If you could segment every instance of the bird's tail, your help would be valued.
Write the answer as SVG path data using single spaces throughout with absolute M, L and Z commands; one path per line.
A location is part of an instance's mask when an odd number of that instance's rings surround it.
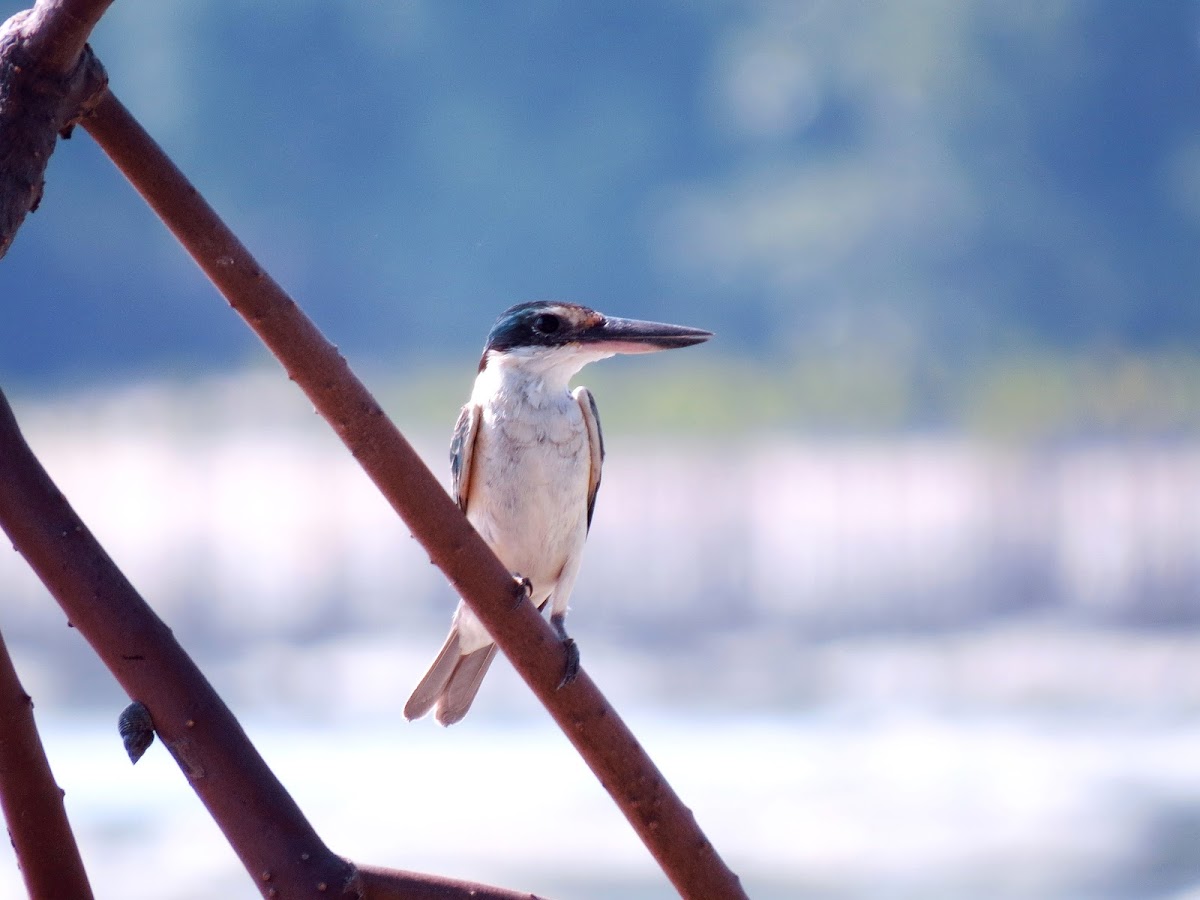
M 496 645 L 492 643 L 465 654 L 461 653 L 458 627 L 453 627 L 434 661 L 409 698 L 403 712 L 407 721 L 420 718 L 436 707 L 435 719 L 444 726 L 457 722 L 465 716 L 496 653 Z

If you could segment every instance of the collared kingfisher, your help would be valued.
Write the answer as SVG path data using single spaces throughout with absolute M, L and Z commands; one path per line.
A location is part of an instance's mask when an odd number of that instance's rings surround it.
M 450 448 L 453 496 L 469 521 L 518 581 L 539 610 L 550 604 L 550 620 L 568 653 L 560 688 L 577 676 L 580 652 L 563 625 L 591 521 L 605 452 L 595 400 L 586 386 L 569 390 L 569 382 L 586 364 L 618 354 L 644 353 L 695 345 L 713 336 L 701 329 L 607 316 L 581 305 L 537 300 L 515 305 L 500 315 L 487 337 L 471 396 L 458 417 Z M 488 632 L 469 607 L 460 600 L 444 645 L 403 709 L 409 721 L 433 711 L 441 725 L 456 723 L 468 712 L 497 648 Z

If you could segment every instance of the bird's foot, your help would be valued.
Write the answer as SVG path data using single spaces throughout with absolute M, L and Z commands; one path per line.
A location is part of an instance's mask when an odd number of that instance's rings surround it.
M 570 684 L 577 678 L 580 668 L 580 652 L 575 640 L 568 636 L 565 630 L 564 615 L 554 614 L 551 618 L 551 623 L 560 638 L 566 658 L 562 677 L 556 689 L 560 690 Z
M 533 591 L 532 581 L 527 577 L 518 575 L 514 575 L 514 609 L 518 608 L 523 601 L 531 599 Z
M 568 637 L 563 640 L 562 644 L 566 657 L 566 661 L 562 677 L 556 689 L 560 690 L 570 684 L 577 678 L 580 667 L 580 651 L 574 639 Z

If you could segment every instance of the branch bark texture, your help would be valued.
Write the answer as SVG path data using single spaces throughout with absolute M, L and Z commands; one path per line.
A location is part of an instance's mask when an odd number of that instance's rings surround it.
M 0 526 L 64 609 L 70 622 L 91 645 L 131 698 L 139 700 L 151 711 L 155 729 L 266 898 L 306 898 L 353 897 L 362 900 L 410 900 L 472 898 L 483 900 L 529 900 L 531 894 L 389 869 L 359 869 L 327 848 L 251 743 L 235 718 L 164 624 L 122 574 L 58 490 L 25 441 L 5 397 L 0 392 Z M 45 897 L 90 896 L 68 892 L 51 892 Z M 0 671 L 0 705 L 8 699 Z
M 315 896 L 318 882 L 341 889 L 351 880 L 351 867 L 326 849 L 291 798 L 255 750 L 234 717 L 168 629 L 133 588 L 60 493 L 25 442 L 7 401 L 0 398 L 0 525 L 63 608 L 73 626 L 88 641 L 131 698 L 142 701 L 152 712 L 155 728 L 199 796 L 224 831 L 244 864 L 260 884 L 277 887 L 285 897 Z M 296 865 L 303 857 L 308 864 L 302 870 Z
M 107 84 L 107 75 L 86 44 L 88 34 L 113 0 L 42 0 L 34 8 L 17 13 L 0 27 L 0 258 L 6 253 L 26 215 L 37 208 L 43 194 L 45 170 L 59 135 L 69 136 L 72 125 L 88 112 Z
M 561 645 L 551 627 L 529 602 L 513 603 L 524 596 L 508 573 L 334 347 L 254 258 L 122 104 L 109 92 L 83 125 L 142 195 L 239 315 L 248 323 L 339 436 L 463 598 L 471 607 L 608 791 L 681 895 L 699 900 L 746 897 L 737 877 L 723 862 L 671 787 L 585 672 L 561 692 L 557 687 L 565 661 Z
M 65 810 L 62 791 L 55 782 L 34 721 L 32 701 L 21 685 L 4 641 L 0 635 L 0 798 L 11 842 L 31 900 L 54 900 L 67 897 L 88 900 L 94 897 Z

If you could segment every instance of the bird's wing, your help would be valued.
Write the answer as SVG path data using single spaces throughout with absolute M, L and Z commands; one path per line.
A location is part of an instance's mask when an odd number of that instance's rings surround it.
M 451 490 L 454 500 L 465 514 L 469 495 L 473 453 L 482 409 L 478 404 L 469 403 L 463 407 L 456 423 L 450 447 L 450 455 L 452 482 Z
M 587 388 L 580 386 L 572 393 L 580 407 L 587 431 L 590 454 L 590 468 L 587 505 L 587 522 L 590 530 L 596 499 L 601 480 L 601 474 L 605 453 L 603 438 L 597 407 L 593 396 Z

